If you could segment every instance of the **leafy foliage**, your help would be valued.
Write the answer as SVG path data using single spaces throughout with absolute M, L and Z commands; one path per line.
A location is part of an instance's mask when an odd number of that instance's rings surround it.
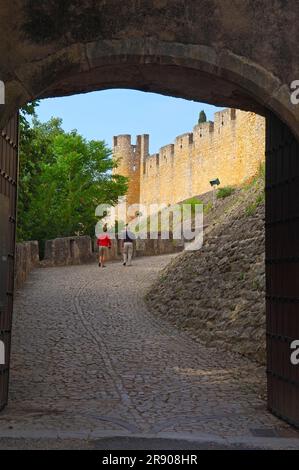
M 95 211 L 98 204 L 116 204 L 119 196 L 123 195 L 127 190 L 127 179 L 118 175 L 112 175 L 111 171 L 115 166 L 112 157 L 112 152 L 103 141 L 87 141 L 75 130 L 66 133 L 62 128 L 62 120 L 54 117 L 45 123 L 39 122 L 36 116 L 36 102 L 31 107 L 24 109 L 21 115 L 20 172 L 20 188 L 18 210 L 18 240 L 24 240 L 35 239 L 40 241 L 57 237 L 77 235 L 93 235 L 96 222 Z M 31 115 L 32 123 L 27 120 Z

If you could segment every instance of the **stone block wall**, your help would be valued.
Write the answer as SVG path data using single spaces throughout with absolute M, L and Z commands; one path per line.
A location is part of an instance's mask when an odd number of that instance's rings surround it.
M 134 248 L 134 257 L 153 256 L 159 255 L 176 253 L 181 252 L 184 248 L 184 243 L 179 240 L 166 240 L 159 237 L 157 240 L 145 239 L 137 239 Z M 121 260 L 122 258 L 121 244 L 120 240 L 112 240 L 112 245 L 111 250 L 108 250 L 108 261 Z M 95 251 L 98 252 L 98 248 L 95 240 L 94 245 Z
M 47 241 L 45 245 L 45 257 L 41 262 L 39 256 L 39 245 L 37 241 L 30 241 L 16 244 L 15 281 L 15 289 L 21 288 L 27 279 L 32 269 L 39 267 L 50 267 L 82 264 L 91 262 L 95 262 L 98 250 L 95 239 L 92 251 L 92 242 L 90 236 L 81 236 L 79 237 L 73 237 L 59 238 Z M 134 257 L 149 256 L 176 253 L 183 250 L 183 245 L 180 241 L 166 240 L 151 240 L 137 240 L 135 248 Z M 120 242 L 113 239 L 111 250 L 108 251 L 108 261 L 121 261 L 122 257 Z
M 21 287 L 27 279 L 28 275 L 33 268 L 39 266 L 39 246 L 37 241 L 28 241 L 30 242 L 19 243 L 16 245 L 15 272 L 15 288 L 17 289 Z
M 82 236 L 80 237 L 73 237 L 59 238 L 47 241 L 45 245 L 45 259 L 40 263 L 42 267 L 59 266 L 81 264 L 95 261 L 98 251 L 98 249 L 95 238 L 93 242 L 89 236 Z M 184 247 L 182 242 L 174 240 L 163 240 L 160 238 L 156 240 L 136 240 L 136 243 L 134 256 L 137 257 L 176 253 L 183 250 Z M 120 241 L 112 240 L 112 245 L 111 250 L 108 250 L 108 261 L 121 260 L 122 255 Z
M 182 251 L 184 247 L 184 243 L 179 240 L 165 240 L 160 238 L 156 240 L 144 240 L 138 239 L 136 242 L 136 251 L 135 253 L 136 257 L 145 256 L 151 256 L 167 254 L 176 253 Z
M 204 344 L 220 350 L 229 349 L 265 365 L 266 358 L 265 271 L 265 259 L 264 202 L 259 198 L 263 194 L 264 180 L 248 189 L 240 190 L 229 197 L 218 201 L 216 209 L 205 216 L 207 225 L 204 235 L 204 244 L 201 250 L 181 254 L 163 271 L 148 293 L 147 301 L 153 312 L 160 315 Z
M 73 237 L 59 238 L 46 241 L 45 248 L 45 257 L 42 262 L 42 266 L 63 266 L 67 265 L 80 264 L 91 261 L 93 259 L 91 239 L 89 236 L 79 236 L 77 237 Z

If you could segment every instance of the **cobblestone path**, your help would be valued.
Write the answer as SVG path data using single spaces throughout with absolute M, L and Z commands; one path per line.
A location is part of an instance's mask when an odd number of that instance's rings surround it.
M 40 269 L 34 271 L 24 289 L 17 294 L 15 303 L 10 398 L 9 406 L 0 416 L 0 435 L 5 436 L 95 438 L 105 435 L 169 435 L 177 433 L 181 435 L 199 435 L 207 439 L 236 437 L 244 439 L 269 432 L 291 433 L 288 427 L 267 412 L 263 398 L 265 386 L 265 370 L 239 356 L 204 347 L 170 325 L 152 316 L 147 309 L 143 299 L 144 294 L 162 267 L 170 261 L 171 255 L 136 260 L 133 267 L 125 267 L 115 262 L 102 270 L 95 265 Z

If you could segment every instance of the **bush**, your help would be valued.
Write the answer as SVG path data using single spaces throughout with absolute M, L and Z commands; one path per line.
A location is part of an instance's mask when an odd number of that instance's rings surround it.
M 235 190 L 234 188 L 230 186 L 228 186 L 218 189 L 217 193 L 217 197 L 218 199 L 223 198 L 225 198 L 233 194 Z

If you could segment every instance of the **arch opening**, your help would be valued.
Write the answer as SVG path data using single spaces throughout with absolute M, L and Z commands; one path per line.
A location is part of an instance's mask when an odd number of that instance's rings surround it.
M 34 99 L 56 97 L 107 89 L 122 88 L 153 92 L 226 107 L 232 107 L 265 115 L 268 110 L 273 112 L 299 136 L 298 107 L 291 104 L 289 85 L 283 85 L 280 80 L 260 65 L 226 49 L 203 45 L 187 45 L 179 43 L 171 43 L 149 39 L 98 41 L 85 44 L 74 44 L 49 55 L 44 59 L 36 60 L 33 65 L 25 65 L 16 70 L 15 77 L 6 83 L 6 105 L 2 109 L 0 115 L 0 123 L 2 127 L 18 108 Z
M 81 61 L 79 69 L 76 64 L 70 72 L 69 67 L 65 69 L 58 64 L 50 76 L 50 67 L 53 63 L 51 58 L 47 67 L 42 67 L 42 73 L 36 75 L 35 92 L 29 97 L 34 98 L 41 98 L 70 95 L 76 93 L 81 93 L 93 90 L 106 89 L 115 87 L 130 88 L 201 101 L 223 106 L 233 106 L 245 110 L 255 111 L 260 114 L 267 115 L 269 111 L 275 111 L 291 128 L 294 123 L 294 117 L 290 111 L 279 99 L 273 101 L 273 90 L 280 91 L 280 86 L 274 79 L 270 86 L 262 72 L 256 80 L 251 79 L 235 70 L 229 70 L 219 65 L 219 58 L 214 61 L 201 61 L 164 55 L 154 56 L 124 55 L 119 56 L 94 58 L 91 54 L 88 58 L 88 67 L 85 71 Z M 18 104 L 23 104 L 29 99 L 22 96 Z M 274 411 L 279 413 L 280 403 L 275 403 Z M 13 101 L 10 101 L 7 109 L 13 110 L 12 105 Z M 236 61 L 237 65 L 236 69 L 244 63 Z M 296 417 L 290 421 L 296 424 Z M 272 86 L 272 93 L 268 92 Z M 94 62 L 91 66 L 92 56 Z

